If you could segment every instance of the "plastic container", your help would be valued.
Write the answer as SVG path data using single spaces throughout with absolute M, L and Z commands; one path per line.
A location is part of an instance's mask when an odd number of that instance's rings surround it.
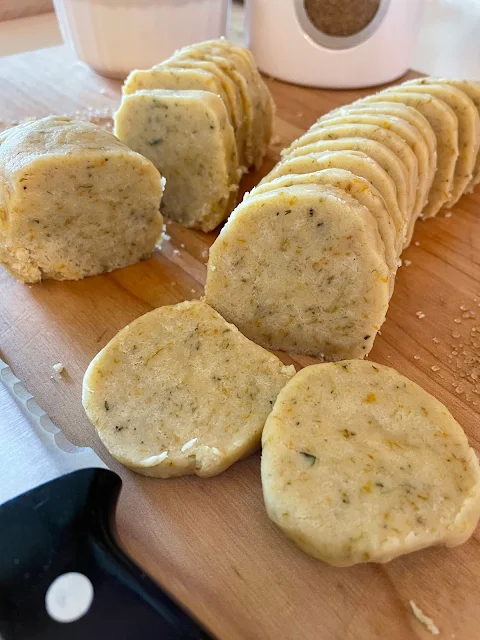
M 53 0 L 64 41 L 73 48 L 78 58 L 102 75 L 122 79 L 134 68 L 150 68 L 170 56 L 178 47 L 225 35 L 228 18 L 229 0 Z
M 335 3 L 325 0 L 249 0 L 248 13 L 250 46 L 260 69 L 265 73 L 282 80 L 303 85 L 328 88 L 355 88 L 373 86 L 391 81 L 401 76 L 409 69 L 421 22 L 424 0 L 380 0 L 372 18 L 362 24 L 362 8 L 376 4 L 369 0 L 339 0 Z M 357 18 L 360 27 L 347 35 L 338 35 L 344 26 L 346 31 Z M 340 7 L 350 7 L 349 15 L 341 13 Z M 337 7 L 338 15 L 332 19 L 332 5 Z M 331 28 L 325 24 L 331 18 Z

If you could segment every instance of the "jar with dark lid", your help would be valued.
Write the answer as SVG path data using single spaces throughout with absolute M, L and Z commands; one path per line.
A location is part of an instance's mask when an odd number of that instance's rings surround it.
M 401 76 L 409 69 L 421 21 L 424 0 L 322 0 L 248 0 L 249 32 L 250 45 L 261 71 L 280 79 L 304 85 L 331 88 L 354 88 L 371 86 L 391 81 Z

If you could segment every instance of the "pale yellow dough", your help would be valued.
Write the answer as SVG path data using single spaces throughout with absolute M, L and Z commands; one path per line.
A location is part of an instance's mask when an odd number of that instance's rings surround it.
M 210 250 L 205 294 L 207 301 L 252 340 L 268 348 L 306 354 L 331 360 L 365 356 L 370 350 L 376 334 L 385 318 L 389 299 L 389 271 L 385 257 L 385 247 L 378 230 L 378 225 L 369 210 L 343 191 L 332 186 L 306 184 L 282 188 L 245 199 L 230 217 Z
M 381 166 L 367 154 L 359 151 L 345 150 L 327 151 L 289 158 L 277 164 L 250 194 L 259 193 L 259 187 L 272 182 L 278 178 L 292 174 L 307 174 L 330 168 L 344 169 L 368 181 L 380 194 L 383 199 L 389 218 L 395 229 L 395 250 L 398 258 L 404 244 L 406 224 L 398 205 L 397 190 L 393 180 Z
M 478 111 L 471 99 L 464 92 L 449 84 L 443 84 L 432 78 L 421 78 L 404 83 L 401 87 L 401 91 L 418 91 L 436 97 L 452 108 L 458 120 L 458 140 L 459 154 L 455 168 L 451 199 L 446 205 L 450 208 L 457 202 L 473 179 L 480 143 L 480 119 Z
M 248 194 L 246 198 L 251 198 L 261 194 L 286 187 L 305 184 L 330 185 L 342 190 L 368 209 L 376 221 L 380 235 L 385 247 L 385 258 L 390 271 L 390 292 L 393 293 L 394 280 L 398 265 L 398 255 L 396 245 L 396 231 L 388 212 L 384 201 L 379 191 L 365 179 L 347 170 L 332 168 L 328 168 L 309 173 L 285 175 L 259 185 Z
M 437 78 L 435 81 L 452 86 L 466 94 L 474 104 L 480 118 L 480 83 L 474 81 Z M 480 182 L 480 150 L 478 151 L 475 165 L 474 174 L 471 182 L 467 186 L 465 192 L 471 192 L 475 186 Z
M 396 198 L 392 201 L 392 207 L 395 208 L 395 199 L 397 203 L 395 217 L 399 219 L 398 210 L 404 223 L 395 223 L 402 236 L 402 247 L 410 215 L 408 176 L 405 166 L 395 154 L 388 147 L 381 143 L 364 137 L 342 137 L 337 139 L 317 141 L 307 145 L 298 147 L 292 151 L 284 150 L 282 154 L 282 161 L 274 167 L 273 172 L 292 159 L 313 157 L 320 153 L 339 150 L 352 151 L 358 151 L 366 154 L 379 165 L 391 177 L 393 189 L 396 193 Z
M 213 61 L 199 57 L 179 57 L 173 56 L 160 64 L 157 68 L 182 68 L 198 70 L 206 70 L 213 74 L 219 81 L 222 87 L 222 99 L 223 99 L 233 125 L 237 147 L 237 152 L 241 167 L 242 172 L 250 165 L 248 133 L 244 109 L 239 87 L 237 85 L 228 74 Z
M 372 124 L 340 124 L 322 127 L 318 129 L 311 129 L 289 146 L 284 155 L 289 155 L 290 151 L 308 147 L 314 142 L 352 137 L 360 137 L 381 143 L 393 152 L 405 167 L 407 175 L 408 217 L 408 223 L 414 210 L 418 180 L 418 164 L 417 159 L 413 151 L 404 139 L 394 132 Z
M 428 200 L 428 196 L 436 170 L 436 156 L 430 156 L 429 150 L 426 143 L 419 130 L 409 122 L 400 116 L 381 113 L 366 113 L 362 111 L 356 113 L 347 111 L 324 116 L 315 127 L 330 126 L 337 124 L 372 124 L 393 132 L 405 140 L 416 155 L 418 166 L 418 178 L 412 214 L 409 222 L 405 246 L 409 246 L 414 230 L 415 224 Z
M 278 358 L 249 340 L 203 301 L 193 301 L 159 308 L 142 316 L 120 331 L 94 359 L 86 371 L 83 386 L 83 406 L 106 448 L 121 463 L 144 475 L 165 478 L 189 474 L 205 477 L 216 475 L 258 448 L 264 423 L 280 390 L 295 373 L 293 366 L 284 366 Z
M 163 220 L 159 212 L 164 180 L 152 163 L 120 142 L 110 133 L 95 125 L 59 116 L 51 116 L 23 124 L 0 134 L 0 260 L 15 277 L 25 282 L 36 282 L 42 279 L 74 280 L 123 267 L 150 256 L 161 237 Z
M 456 162 L 459 154 L 458 139 L 458 120 L 453 110 L 444 102 L 433 96 L 411 90 L 401 92 L 402 84 L 388 89 L 363 99 L 355 104 L 365 104 L 382 102 L 386 100 L 408 105 L 418 110 L 428 121 L 437 139 L 437 169 L 429 195 L 427 204 L 422 213 L 423 218 L 434 217 L 443 206 L 451 200 Z
M 162 213 L 167 217 L 180 222 L 185 226 L 210 231 L 226 218 L 233 207 L 239 178 L 237 154 L 233 131 L 222 99 L 217 95 L 204 91 L 143 90 L 124 96 L 119 110 L 115 115 L 115 134 L 128 146 L 151 160 L 166 178 L 166 187 L 162 205 Z
M 442 404 L 417 385 L 390 368 L 366 361 L 355 360 L 307 367 L 298 373 L 282 390 L 266 422 L 263 434 L 261 472 L 264 497 L 268 515 L 303 551 L 331 565 L 347 566 L 363 562 L 386 562 L 400 555 L 433 545 L 456 546 L 466 541 L 473 533 L 480 515 L 480 473 L 478 460 L 461 427 Z

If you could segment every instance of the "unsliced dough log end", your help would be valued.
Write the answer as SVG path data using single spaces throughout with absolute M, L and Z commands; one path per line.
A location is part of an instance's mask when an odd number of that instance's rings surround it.
M 4 132 L 0 149 L 0 179 L 5 183 L 0 218 L 0 260 L 14 276 L 25 282 L 37 282 L 42 279 L 76 280 L 133 264 L 151 255 L 162 233 L 163 221 L 159 208 L 163 190 L 163 180 L 151 162 L 123 145 L 111 134 L 94 125 L 57 116 L 51 116 Z

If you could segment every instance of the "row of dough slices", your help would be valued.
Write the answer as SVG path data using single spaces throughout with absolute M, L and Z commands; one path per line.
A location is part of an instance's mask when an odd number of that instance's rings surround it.
M 282 153 L 282 161 L 244 198 L 211 248 L 206 289 L 207 301 L 250 338 L 267 347 L 334 360 L 363 357 L 368 353 L 385 318 L 402 250 L 410 243 L 418 217 L 431 218 L 444 207 L 452 207 L 462 194 L 480 181 L 480 85 L 464 81 L 424 78 L 393 87 L 326 114 Z
M 272 98 L 257 69 L 252 54 L 245 48 L 235 45 L 224 38 L 188 46 L 178 51 L 170 58 L 151 69 L 133 71 L 124 83 L 122 104 L 115 117 L 115 133 L 119 139 L 151 160 L 165 177 L 167 182 L 162 212 L 167 216 L 188 226 L 208 231 L 214 228 L 227 217 L 234 205 L 236 192 L 241 175 L 250 168 L 260 168 L 272 135 L 274 104 Z
M 304 551 L 328 563 L 342 566 L 368 561 L 385 562 L 401 554 L 442 542 L 450 547 L 464 542 L 473 532 L 480 514 L 480 471 L 478 461 L 461 427 L 440 402 L 392 369 L 370 362 L 357 360 L 310 366 L 296 374 L 293 366 L 285 367 L 276 356 L 254 344 L 204 302 L 194 301 L 154 309 L 120 331 L 93 360 L 84 376 L 83 405 L 104 444 L 117 460 L 144 475 L 163 478 L 192 474 L 207 477 L 220 473 L 236 461 L 259 448 L 262 436 L 262 484 L 268 516 Z

